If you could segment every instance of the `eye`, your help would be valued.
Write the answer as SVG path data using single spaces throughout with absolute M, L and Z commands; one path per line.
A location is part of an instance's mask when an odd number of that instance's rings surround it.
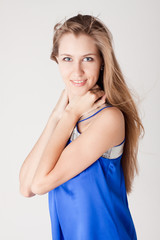
M 69 62 L 72 61 L 70 57 L 66 57 L 62 59 L 64 60 L 63 61 Z
M 93 58 L 91 57 L 85 57 L 84 59 L 85 63 L 87 61 L 88 62 L 89 61 L 93 61 Z

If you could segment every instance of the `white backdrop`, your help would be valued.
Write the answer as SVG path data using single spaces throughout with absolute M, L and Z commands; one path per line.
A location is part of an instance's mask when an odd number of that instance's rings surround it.
M 160 50 L 159 46 L 160 40 L 160 14 L 160 2 L 155 0 L 136 0 L 132 1 L 124 0 L 103 0 L 96 1 L 90 0 L 71 1 L 51 0 L 0 0 L 0 121 L 1 158 L 0 179 L 0 227 L 0 239 L 7 240 L 11 239 L 22 240 L 34 239 L 47 240 L 51 239 L 51 234 L 47 195 L 25 198 L 19 194 L 19 172 L 21 165 L 40 135 L 57 100 L 64 86 L 60 77 L 56 63 L 50 60 L 50 56 L 52 45 L 53 27 L 57 21 L 70 17 L 78 13 L 87 14 L 92 14 L 99 17 L 106 24 L 113 34 L 115 52 L 129 87 L 135 91 L 139 97 L 138 105 L 140 113 L 146 132 L 144 139 L 140 141 L 138 158 L 139 162 L 140 174 L 135 178 L 133 192 L 127 197 L 139 240 L 158 240 L 160 235 L 159 219 L 160 213 L 160 189 L 159 185 L 160 179 L 160 156 L 158 147 L 160 130 L 158 120 L 160 109 L 158 105 L 160 99 L 159 95 L 160 87 L 160 70 L 158 66 L 160 59 Z

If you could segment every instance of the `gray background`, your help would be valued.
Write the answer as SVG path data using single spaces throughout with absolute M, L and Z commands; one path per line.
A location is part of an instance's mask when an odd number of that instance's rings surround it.
M 159 171 L 160 167 L 159 140 L 159 128 L 158 119 L 160 111 L 159 104 L 159 97 L 160 85 L 159 81 L 160 73 L 158 66 L 160 59 L 160 50 L 159 46 L 160 40 L 160 21 L 159 17 L 160 1 L 133 0 L 135 1 L 121 0 L 76 1 L 46 0 L 0 0 L 0 117 L 1 121 L 0 126 L 1 155 L 0 162 L 0 227 L 0 239 L 6 240 L 13 239 L 20 240 L 37 239 L 42 240 L 51 239 L 51 234 L 47 195 L 25 198 L 19 194 L 19 170 L 24 160 L 40 135 L 57 100 L 64 85 L 60 77 L 56 63 L 49 60 L 52 46 L 53 25 L 66 17 L 70 17 L 78 13 L 87 14 L 92 14 L 99 17 L 106 24 L 113 34 L 115 53 L 122 69 L 129 88 L 133 90 L 139 110 L 146 132 L 144 139 L 140 141 L 138 158 L 140 174 L 135 178 L 133 192 L 127 197 L 139 240 L 159 239 L 160 233 L 159 221 L 160 211 L 160 193 L 159 188 L 160 176 Z

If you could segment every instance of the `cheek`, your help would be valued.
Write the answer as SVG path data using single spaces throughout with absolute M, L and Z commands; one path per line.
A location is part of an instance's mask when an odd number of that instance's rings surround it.
M 94 69 L 93 67 L 91 71 L 90 71 L 93 77 L 94 78 L 98 80 L 98 79 L 100 72 L 100 67 L 99 66 L 95 66 Z
M 65 80 L 65 77 L 66 79 L 68 75 L 69 77 L 69 70 L 66 66 L 64 67 L 65 66 L 60 66 L 59 69 L 61 75 L 64 80 Z
M 100 64 L 96 62 L 97 63 L 92 64 L 94 65 L 89 66 L 89 71 L 95 75 L 96 73 L 96 75 L 99 74 L 100 70 Z

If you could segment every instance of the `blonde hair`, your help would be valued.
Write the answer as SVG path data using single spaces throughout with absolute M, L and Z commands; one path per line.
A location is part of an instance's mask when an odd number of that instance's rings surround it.
M 125 184 L 127 193 L 130 193 L 132 190 L 132 185 L 135 175 L 139 173 L 137 159 L 139 138 L 142 132 L 144 133 L 144 128 L 140 119 L 137 108 L 130 91 L 126 84 L 119 65 L 117 61 L 113 50 L 112 43 L 112 35 L 108 28 L 96 17 L 89 15 L 83 15 L 79 14 L 67 20 L 63 23 L 57 23 L 54 28 L 53 46 L 51 55 L 51 59 L 57 62 L 56 56 L 58 55 L 59 41 L 63 34 L 68 33 L 72 33 L 76 35 L 81 34 L 86 34 L 94 39 L 101 56 L 103 60 L 104 68 L 100 73 L 98 81 L 99 86 L 105 91 L 106 95 L 106 102 L 120 109 L 124 115 L 125 123 L 125 140 L 124 149 L 122 157 L 122 166 L 125 180 Z

